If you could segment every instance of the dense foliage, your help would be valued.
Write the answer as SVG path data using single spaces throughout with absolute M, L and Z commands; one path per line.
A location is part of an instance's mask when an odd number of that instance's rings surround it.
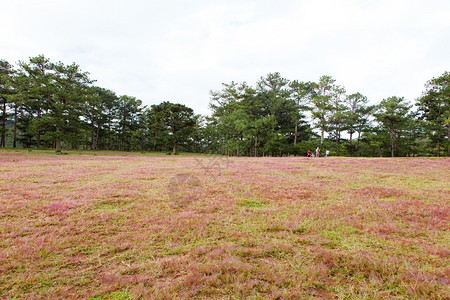
M 66 65 L 60 62 L 54 63 L 44 56 L 31 57 L 28 62 L 19 62 L 16 68 L 4 60 L 0 60 L 0 147 L 53 148 L 59 153 L 63 148 L 100 150 L 151 151 L 164 151 L 175 154 L 179 151 L 216 153 L 241 156 L 261 156 L 302 155 L 318 146 L 334 155 L 371 156 L 387 156 L 450 155 L 450 93 L 448 84 L 450 76 L 448 72 L 427 82 L 423 94 L 416 99 L 416 109 L 402 97 L 393 96 L 382 100 L 378 105 L 370 105 L 367 97 L 358 92 L 347 94 L 345 88 L 337 84 L 331 76 L 322 76 L 318 82 L 305 82 L 283 78 L 279 73 L 272 73 L 260 78 L 253 87 L 245 82 L 224 84 L 221 90 L 211 92 L 211 116 L 195 115 L 193 109 L 184 105 L 165 102 L 148 107 L 143 105 L 141 100 L 126 95 L 118 96 L 113 91 L 94 85 L 87 72 L 82 72 L 77 64 Z

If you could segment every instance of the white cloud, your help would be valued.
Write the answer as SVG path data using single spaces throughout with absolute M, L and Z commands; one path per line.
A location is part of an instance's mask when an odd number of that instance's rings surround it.
M 425 81 L 450 69 L 450 4 L 446 1 L 410 1 L 398 0 L 366 1 L 347 0 L 291 1 L 246 0 L 222 1 L 151 1 L 61 0 L 57 1 L 7 0 L 2 5 L 0 35 L 0 57 L 13 63 L 41 53 L 55 61 L 76 62 L 98 80 L 97 84 L 117 92 L 138 97 L 148 105 L 167 100 L 186 104 L 199 113 L 208 113 L 209 90 L 220 89 L 222 82 L 246 81 L 251 84 L 269 72 L 278 72 L 290 79 L 314 81 L 324 74 L 331 75 L 350 92 L 358 91 L 367 95 L 374 103 L 392 95 L 403 96 L 411 100 L 420 95 Z

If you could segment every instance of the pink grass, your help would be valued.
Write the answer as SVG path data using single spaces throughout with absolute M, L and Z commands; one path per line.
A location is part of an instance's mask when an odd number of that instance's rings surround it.
M 115 156 L 67 156 L 12 154 L 0 154 L 0 298 L 83 298 L 87 297 L 122 298 L 271 298 L 288 299 L 311 298 L 446 298 L 449 293 L 448 245 L 450 160 L 418 158 L 411 159 L 299 158 L 239 158 Z

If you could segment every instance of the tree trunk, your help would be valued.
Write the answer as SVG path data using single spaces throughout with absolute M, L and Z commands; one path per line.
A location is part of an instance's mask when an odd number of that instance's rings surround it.
M 56 152 L 59 153 L 61 152 L 61 143 L 59 138 L 57 138 L 55 142 L 55 144 Z
M 94 142 L 95 150 L 97 150 L 98 144 L 99 133 L 100 125 L 97 125 L 96 133 L 95 135 Z
M 394 157 L 394 141 L 395 140 L 391 139 L 391 157 Z
M 174 141 L 172 153 L 172 155 L 176 155 L 177 153 L 177 143 L 178 142 Z
M 395 144 L 394 142 L 395 138 L 395 134 L 393 126 L 389 128 L 389 133 L 391 141 L 391 157 L 394 157 L 395 150 L 394 145 L 395 147 L 394 143 Z
M 94 142 L 95 136 L 94 137 L 95 127 L 94 122 L 92 122 L 91 135 L 91 150 L 95 150 L 95 146 Z
M 361 134 L 358 130 L 358 136 L 356 144 L 356 149 L 358 149 L 360 137 L 360 133 Z
M 40 131 L 38 130 L 36 134 L 36 144 L 37 148 L 40 148 Z M 39 108 L 38 113 L 38 118 L 42 117 L 41 116 L 41 112 Z
M 336 134 L 336 138 L 337 150 L 337 156 L 340 156 L 340 130 L 338 130 Z
M 0 147 L 6 147 L 6 99 L 4 99 L 3 105 L 3 109 L 2 126 L 2 133 Z
M 298 120 L 296 120 L 295 129 L 294 143 L 294 147 L 297 143 L 298 127 Z
M 450 121 L 447 125 L 448 131 L 447 135 L 448 145 L 448 154 L 446 155 L 450 156 Z
M 297 116 L 295 124 L 295 130 L 294 143 L 294 147 L 297 143 L 298 127 L 298 116 Z M 300 101 L 298 98 L 297 100 L 297 107 L 299 107 L 299 103 Z
M 441 135 L 440 130 L 438 130 L 438 134 L 437 145 L 437 157 L 440 157 L 440 147 L 441 149 L 440 144 Z
M 56 136 L 55 145 L 56 151 L 57 153 L 61 153 L 61 141 L 59 135 L 59 131 L 60 133 L 59 127 L 56 127 Z
M 13 136 L 13 148 L 16 148 L 17 136 L 17 127 L 18 113 L 18 109 L 17 105 L 15 105 L 14 112 L 14 119 Z

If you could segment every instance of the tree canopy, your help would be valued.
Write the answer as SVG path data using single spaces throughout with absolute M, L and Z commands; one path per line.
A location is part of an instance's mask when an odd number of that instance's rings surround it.
M 127 95 L 118 95 L 112 90 L 96 86 L 89 73 L 84 71 L 75 63 L 68 65 L 61 62 L 53 62 L 42 54 L 25 61 L 19 61 L 16 67 L 4 60 L 0 60 L 0 147 L 53 148 L 58 152 L 67 149 L 141 151 L 163 151 L 173 154 L 183 151 L 213 153 L 242 156 L 262 156 L 305 155 L 308 149 L 314 149 L 318 146 L 330 150 L 332 155 L 385 156 L 450 155 L 450 104 L 449 71 L 426 82 L 424 91 L 415 101 L 415 107 L 403 97 L 393 95 L 373 104 L 359 91 L 347 94 L 347 90 L 329 75 L 322 75 L 317 82 L 310 81 L 290 80 L 276 72 L 260 77 L 253 86 L 245 82 L 222 83 L 222 90 L 211 91 L 210 116 L 196 115 L 193 109 L 182 104 L 166 101 L 148 106 L 143 105 L 143 100 Z

